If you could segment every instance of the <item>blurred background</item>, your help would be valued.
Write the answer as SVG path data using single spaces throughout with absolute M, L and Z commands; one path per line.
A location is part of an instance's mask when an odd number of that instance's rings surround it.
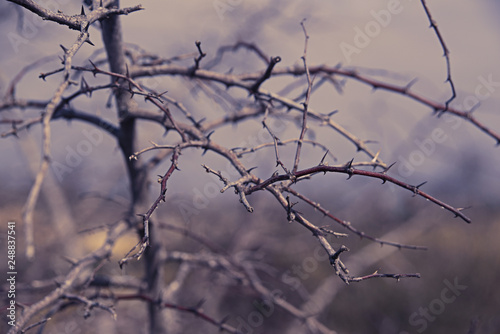
M 311 98 L 311 107 L 322 113 L 338 110 L 333 119 L 361 139 L 375 141 L 369 145 L 387 163 L 398 162 L 388 174 L 411 184 L 428 183 L 421 189 L 456 207 L 469 207 L 465 212 L 473 221 L 469 226 L 450 213 L 402 189 L 356 176 L 346 182 L 344 175 L 316 176 L 296 188 L 369 235 L 386 240 L 428 247 L 427 251 L 399 250 L 352 236 L 331 241 L 336 248 L 344 244 L 352 250 L 342 258 L 354 275 L 367 275 L 377 270 L 384 273 L 421 273 L 421 279 L 375 279 L 345 286 L 335 274 L 308 231 L 295 224 L 288 224 L 284 210 L 266 193 L 251 194 L 249 200 L 256 210 L 250 215 L 231 191 L 220 195 L 221 183 L 203 171 L 201 162 L 215 169 L 226 169 L 226 162 L 210 153 L 202 156 L 200 151 L 185 152 L 169 184 L 166 203 L 157 210 L 156 219 L 202 235 L 234 255 L 252 253 L 252 259 L 262 264 L 262 281 L 300 309 L 308 310 L 332 330 L 343 333 L 466 333 L 474 322 L 478 333 L 499 333 L 500 280 L 500 153 L 495 141 L 469 123 L 447 115 L 437 118 L 430 109 L 403 96 L 379 90 L 345 78 L 338 78 L 342 93 L 330 86 L 321 87 Z M 418 79 L 410 90 L 440 103 L 451 97 L 443 51 L 419 1 L 212 1 L 166 2 L 142 0 L 145 10 L 122 17 L 125 41 L 166 59 L 196 51 L 194 41 L 201 41 L 208 65 L 220 47 L 242 41 L 256 44 L 265 54 L 283 58 L 277 66 L 303 65 L 304 36 L 300 23 L 304 19 L 310 37 L 307 54 L 309 65 L 323 64 L 351 68 L 377 79 L 404 86 L 414 79 Z M 0 140 L 0 230 L 4 235 L 7 221 L 17 221 L 19 283 L 48 280 L 67 272 L 69 265 L 61 255 L 77 258 L 100 246 L 104 235 L 99 227 L 119 220 L 129 200 L 127 181 L 122 158 L 114 140 L 106 134 L 89 139 L 89 125 L 61 120 L 53 122 L 53 160 L 62 163 L 86 140 L 91 143 L 90 151 L 62 174 L 53 168 L 45 182 L 35 218 L 37 258 L 32 264 L 24 258 L 21 211 L 40 162 L 40 125 Z M 500 42 L 500 5 L 493 0 L 455 3 L 438 0 L 427 3 L 450 51 L 452 77 L 458 95 L 451 105 L 466 111 L 481 102 L 473 114 L 496 133 L 500 132 Z M 27 74 L 16 88 L 17 98 L 47 100 L 61 79 L 55 75 L 42 82 L 37 75 L 59 68 L 60 44 L 71 46 L 77 33 L 51 22 L 46 22 L 8 2 L 0 3 L 0 94 L 5 95 L 11 79 L 26 66 L 47 56 L 46 60 Z M 190 277 L 177 302 L 192 305 L 205 298 L 204 309 L 216 318 L 229 315 L 229 323 L 249 333 L 283 332 L 304 333 L 304 325 L 277 308 L 263 315 L 262 325 L 255 318 L 257 297 L 231 285 L 228 279 L 202 268 Z M 96 324 L 107 332 L 141 331 L 144 325 L 144 309 L 141 303 L 117 304 L 118 322 L 104 312 L 95 311 L 89 320 L 74 312 L 61 313 L 46 328 L 47 332 L 95 332 Z M 198 118 L 220 118 L 227 111 L 187 79 L 162 77 L 143 81 L 181 102 Z M 370 160 L 342 137 L 331 130 L 313 125 L 307 135 L 328 147 L 337 160 L 329 157 L 329 164 Z M 229 147 L 262 140 L 260 118 L 217 130 L 212 139 Z M 264 70 L 266 65 L 247 50 L 228 55 L 213 71 L 242 73 Z M 97 92 L 89 99 L 84 97 L 75 101 L 73 106 L 117 123 L 113 108 L 106 108 L 107 94 Z M 140 272 L 140 264 L 131 265 L 121 272 L 116 262 L 136 243 L 136 237 L 130 234 L 117 245 L 114 258 L 102 270 L 108 274 L 133 275 Z M 243 160 L 249 166 L 260 166 L 254 174 L 267 179 L 275 169 L 274 151 L 269 148 Z M 95 46 L 84 45 L 75 60 L 75 65 L 88 65 L 88 59 L 103 58 L 99 29 L 91 28 L 91 39 Z M 148 147 L 150 141 L 172 143 L 157 125 L 143 122 L 139 131 L 139 148 Z M 168 250 L 198 251 L 201 247 L 181 234 L 161 230 Z M 329 225 L 337 232 L 347 232 L 301 202 L 295 207 L 317 225 Z M 316 166 L 325 152 L 307 145 L 300 167 Z M 214 332 L 218 331 L 189 315 L 181 314 L 182 324 L 193 323 L 185 332 Z M 79 1 L 55 0 L 49 4 L 67 14 L 80 14 Z M 274 122 L 281 140 L 298 137 L 300 129 L 291 122 L 284 127 Z M 36 111 L 1 111 L 0 120 L 33 117 Z M 156 174 L 163 174 L 171 162 L 167 160 L 150 176 L 152 200 L 157 193 Z M 263 84 L 266 89 L 280 91 L 291 80 L 277 77 Z M 43 291 L 21 293 L 17 300 L 29 304 L 43 296 Z M 280 151 L 286 165 L 293 165 L 294 145 Z M 378 26 L 362 44 L 359 33 Z M 179 265 L 171 264 L 167 267 L 171 280 Z M 228 91 L 238 98 L 246 98 L 244 91 Z M 10 125 L 0 124 L 1 134 L 10 130 Z M 133 0 L 121 1 L 122 6 L 137 5 Z M 0 241 L 4 253 L 5 236 Z M 384 20 L 381 13 L 392 13 Z

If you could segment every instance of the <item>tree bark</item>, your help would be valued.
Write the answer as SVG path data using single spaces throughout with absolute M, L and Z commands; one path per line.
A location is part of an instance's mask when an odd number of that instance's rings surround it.
M 116 104 L 120 125 L 119 145 L 124 157 L 130 183 L 131 201 L 129 216 L 130 222 L 136 224 L 141 238 L 143 237 L 142 222 L 136 214 L 146 212 L 148 208 L 147 186 L 146 173 L 140 167 L 140 159 L 128 159 L 135 151 L 135 144 L 136 128 L 135 119 L 129 117 L 130 112 L 136 109 L 136 103 L 128 91 L 128 87 L 125 82 L 117 82 L 121 86 L 114 91 Z M 120 15 L 113 15 L 101 22 L 103 41 L 106 49 L 110 71 L 121 74 L 127 73 L 120 18 Z M 148 294 L 154 299 L 159 298 L 161 294 L 162 271 L 158 259 L 160 247 L 155 240 L 152 221 L 150 223 L 150 245 L 144 255 L 146 279 L 148 286 Z M 161 315 L 162 310 L 151 302 L 148 307 L 150 333 L 166 333 L 166 325 Z M 114 5 L 119 6 L 119 1 L 117 0 Z

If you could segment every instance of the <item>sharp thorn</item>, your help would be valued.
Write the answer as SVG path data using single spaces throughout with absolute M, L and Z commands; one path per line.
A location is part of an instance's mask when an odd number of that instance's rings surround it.
M 216 131 L 214 130 L 210 132 L 206 137 L 207 140 L 210 140 L 210 136 Z
M 353 158 L 348 162 L 346 163 L 345 167 L 346 169 L 350 169 L 352 168 L 352 164 L 354 160 L 354 158 Z
M 334 114 L 338 113 L 338 110 L 335 110 L 331 112 L 328 114 L 329 117 L 334 115 Z
M 246 173 L 249 173 L 253 170 L 259 167 L 257 166 L 253 167 L 252 167 L 246 171 L 248 172 Z
M 383 174 L 386 174 L 389 170 L 391 168 L 397 163 L 395 162 L 393 162 L 393 163 L 384 169 Z
M 417 189 L 418 189 L 422 186 L 426 184 L 428 181 L 425 181 L 415 187 Z
M 321 160 L 319 165 L 324 165 L 324 161 L 329 152 L 329 150 L 327 150 L 323 156 Z

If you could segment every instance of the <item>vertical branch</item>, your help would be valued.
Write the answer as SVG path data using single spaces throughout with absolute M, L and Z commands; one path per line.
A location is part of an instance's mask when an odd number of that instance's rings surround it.
M 307 49 L 309 36 L 308 35 L 304 23 L 305 19 L 300 22 L 304 33 L 305 38 L 304 53 L 302 58 L 304 65 L 305 72 L 307 80 L 307 89 L 306 93 L 305 100 L 302 104 L 303 104 L 303 110 L 302 127 L 298 142 L 297 141 L 297 146 L 295 158 L 294 165 L 292 173 L 296 172 L 298 168 L 300 157 L 304 136 L 307 130 L 307 118 L 309 101 L 312 88 L 312 81 L 310 75 L 309 69 L 306 58 L 307 54 Z
M 127 84 L 126 80 L 118 79 L 119 86 L 115 91 L 115 98 L 120 125 L 119 144 L 125 160 L 130 182 L 132 200 L 130 210 L 130 220 L 135 219 L 134 212 L 145 212 L 147 208 L 147 202 L 146 171 L 139 168 L 139 160 L 128 158 L 134 154 L 135 134 L 135 120 L 128 115 L 136 108 L 136 104 L 128 90 Z M 125 56 L 120 18 L 118 15 L 110 15 L 108 18 L 102 21 L 102 36 L 106 50 L 110 69 L 112 72 L 124 75 L 128 73 Z M 160 296 L 161 289 L 162 275 L 161 267 L 158 260 L 160 246 L 154 241 L 154 231 L 150 230 L 149 241 L 150 246 L 145 252 L 145 269 L 149 295 L 153 298 Z M 162 321 L 161 310 L 153 303 L 148 304 L 149 320 L 149 333 L 160 333 L 165 332 L 164 322 Z M 115 6 L 119 8 L 119 0 L 115 0 Z
M 265 72 L 250 88 L 250 92 L 256 93 L 258 92 L 260 87 L 266 80 L 270 78 L 275 65 L 281 61 L 281 57 L 277 56 L 275 57 L 271 57 L 267 68 Z
M 47 172 L 50 163 L 51 155 L 51 133 L 50 122 L 57 107 L 62 100 L 62 96 L 65 91 L 70 85 L 70 74 L 72 61 L 73 57 L 83 44 L 87 41 L 89 36 L 88 31 L 81 32 L 77 40 L 69 50 L 63 47 L 64 53 L 64 79 L 45 108 L 42 117 L 42 160 L 33 185 L 31 189 L 24 207 L 22 216 L 25 224 L 26 236 L 26 257 L 31 260 L 33 259 L 35 254 L 34 240 L 33 213 L 41 190 L 42 184 Z
M 447 77 L 445 81 L 449 83 L 452 91 L 452 95 L 445 103 L 445 109 L 441 112 L 447 112 L 449 105 L 456 97 L 456 92 L 454 84 L 451 77 L 451 73 L 450 54 L 449 50 L 446 45 L 444 39 L 441 34 L 438 28 L 437 24 L 432 17 L 425 0 L 420 0 L 430 23 L 430 27 L 434 30 L 437 37 L 443 50 L 444 56 L 446 60 L 447 73 Z
M 200 41 L 196 41 L 195 44 L 199 53 L 199 55 L 194 59 L 195 63 L 195 64 L 192 70 L 192 74 L 194 75 L 195 71 L 199 69 L 199 65 L 201 61 L 207 54 L 202 51 L 201 47 L 201 43 Z
M 127 159 L 134 153 L 135 129 L 135 120 L 127 115 L 136 108 L 135 103 L 132 97 L 128 92 L 125 80 L 117 80 L 120 85 L 114 92 L 118 115 L 120 122 L 119 144 L 124 156 L 131 185 L 132 205 L 131 212 L 134 212 L 135 207 L 139 204 L 146 204 L 140 202 L 146 198 L 143 198 L 142 181 L 138 167 L 137 169 L 138 161 L 133 159 Z M 126 62 L 122 37 L 121 21 L 119 15 L 111 15 L 101 22 L 102 28 L 102 36 L 106 51 L 111 72 L 122 74 L 126 74 Z M 115 0 L 115 6 L 119 7 L 119 1 Z

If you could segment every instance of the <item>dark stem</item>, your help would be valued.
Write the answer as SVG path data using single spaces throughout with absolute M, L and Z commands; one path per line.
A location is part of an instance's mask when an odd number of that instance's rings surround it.
M 144 213 L 147 209 L 147 192 L 146 171 L 140 168 L 138 159 L 129 159 L 134 152 L 136 129 L 135 119 L 128 115 L 136 109 L 136 104 L 128 90 L 127 81 L 122 79 L 118 79 L 118 88 L 114 91 L 118 115 L 120 122 L 120 132 L 118 138 L 118 142 L 126 163 L 130 184 L 131 195 L 132 199 L 130 209 L 130 221 L 138 225 L 141 239 L 143 236 L 142 221 L 134 213 Z M 103 39 L 107 53 L 110 71 L 116 73 L 126 75 L 127 69 L 119 15 L 112 15 L 101 22 Z M 145 253 L 145 269 L 149 295 L 155 298 L 160 296 L 160 285 L 162 274 L 158 259 L 159 247 L 154 241 L 154 239 L 150 239 L 150 247 Z M 161 310 L 152 303 L 148 305 L 149 321 L 149 333 L 161 333 L 165 332 L 164 322 L 162 321 Z M 119 1 L 117 0 L 114 5 L 119 6 Z

